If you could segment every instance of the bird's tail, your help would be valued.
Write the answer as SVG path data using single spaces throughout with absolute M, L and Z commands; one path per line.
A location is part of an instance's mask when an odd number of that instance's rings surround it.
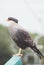
M 34 46 L 33 49 L 34 52 L 38 54 L 36 55 L 38 55 L 40 59 L 44 57 L 43 54 L 39 51 L 40 50 L 36 48 L 38 47 Z

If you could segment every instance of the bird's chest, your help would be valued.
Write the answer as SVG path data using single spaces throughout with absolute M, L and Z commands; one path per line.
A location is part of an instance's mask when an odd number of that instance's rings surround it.
M 21 29 L 23 28 L 18 25 L 11 24 L 9 27 L 9 31 L 11 36 L 13 37 L 11 38 L 14 38 L 16 34 L 19 29 Z
M 15 36 L 17 31 L 17 28 L 13 26 L 10 26 L 9 29 L 10 35 L 12 38 L 13 40 Z

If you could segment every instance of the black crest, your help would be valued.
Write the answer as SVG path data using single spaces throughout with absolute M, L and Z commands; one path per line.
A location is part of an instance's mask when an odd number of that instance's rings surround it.
M 11 20 L 17 23 L 18 23 L 18 19 L 11 17 L 9 17 L 8 20 Z

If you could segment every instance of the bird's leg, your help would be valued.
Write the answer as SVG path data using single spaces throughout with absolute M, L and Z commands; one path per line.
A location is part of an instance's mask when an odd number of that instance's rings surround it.
M 15 55 L 22 56 L 21 52 L 22 50 L 23 49 L 19 48 L 19 52 Z

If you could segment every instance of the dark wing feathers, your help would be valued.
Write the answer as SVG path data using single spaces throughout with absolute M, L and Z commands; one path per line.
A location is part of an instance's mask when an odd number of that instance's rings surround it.
M 43 57 L 42 53 L 38 50 L 36 46 L 33 42 L 28 32 L 27 32 L 23 30 L 17 30 L 16 35 L 17 39 L 16 43 L 17 41 L 17 45 L 23 49 L 28 48 L 26 47 L 30 47 L 34 52 L 38 54 L 40 58 Z
M 21 29 L 17 30 L 16 35 L 15 35 L 17 38 L 16 42 L 18 43 L 19 41 L 19 44 L 26 46 L 24 47 L 29 47 L 34 45 L 32 40 L 28 32 L 27 32 L 23 30 L 19 30 Z M 15 38 L 14 37 L 14 39 L 15 39 Z
M 19 31 L 22 36 L 21 36 L 26 43 L 27 41 L 27 45 L 30 41 L 30 44 L 34 45 L 33 44 L 33 39 L 32 41 L 31 37 L 27 31 L 21 30 Z

